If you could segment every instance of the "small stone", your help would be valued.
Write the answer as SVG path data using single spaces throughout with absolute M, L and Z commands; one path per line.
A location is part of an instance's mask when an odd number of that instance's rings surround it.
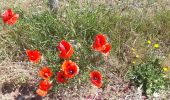
M 18 95 L 15 100 L 25 100 L 25 99 L 22 95 Z

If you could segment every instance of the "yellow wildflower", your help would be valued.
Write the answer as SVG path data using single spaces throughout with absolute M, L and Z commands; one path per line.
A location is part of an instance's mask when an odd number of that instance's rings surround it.
M 163 67 L 163 69 L 166 73 L 169 69 L 168 66 L 164 66 L 166 67 Z
M 137 50 L 133 48 L 132 47 L 132 51 L 135 52 Z
M 150 40 L 146 41 L 149 43 L 147 44 L 151 44 L 151 41 Z
M 133 61 L 131 62 L 134 64 L 137 62 Z
M 159 44 L 154 44 L 155 49 L 156 48 L 159 48 Z
M 139 58 L 139 56 L 140 55 L 136 54 L 136 58 Z

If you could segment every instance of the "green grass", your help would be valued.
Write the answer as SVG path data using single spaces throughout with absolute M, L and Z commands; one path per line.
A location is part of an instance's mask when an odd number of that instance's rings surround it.
M 169 52 L 170 48 L 169 44 L 170 36 L 170 10 L 160 9 L 159 11 L 155 11 L 151 16 L 147 11 L 148 8 L 142 10 L 142 14 L 139 10 L 128 7 L 124 10 L 118 5 L 111 8 L 105 5 L 96 6 L 86 3 L 81 6 L 77 6 L 77 2 L 68 2 L 71 4 L 68 6 L 62 6 L 57 12 L 53 13 L 47 9 L 41 12 L 33 12 L 27 13 L 23 10 L 19 8 L 14 8 L 15 12 L 20 15 L 18 22 L 13 26 L 6 26 L 6 32 L 2 31 L 2 35 L 0 35 L 0 42 L 1 50 L 0 55 L 3 60 L 7 55 L 13 58 L 16 62 L 18 58 L 15 57 L 18 55 L 25 54 L 25 49 L 35 49 L 40 50 L 43 56 L 48 63 L 48 66 L 52 68 L 54 72 L 58 71 L 63 61 L 57 55 L 58 52 L 56 48 L 57 44 L 63 39 L 70 41 L 74 47 L 75 52 L 71 60 L 73 60 L 79 65 L 80 69 L 80 75 L 76 76 L 69 84 L 74 84 L 78 83 L 78 79 L 81 79 L 81 83 L 86 82 L 89 78 L 89 71 L 94 69 L 99 70 L 103 73 L 102 67 L 106 65 L 105 61 L 103 60 L 103 56 L 98 53 L 91 50 L 91 46 L 93 42 L 95 35 L 99 33 L 104 33 L 107 37 L 112 46 L 110 57 L 114 59 L 114 57 L 119 59 L 119 62 L 127 64 L 124 66 L 117 70 L 123 70 L 125 71 L 120 71 L 121 76 L 125 76 L 129 68 L 129 62 L 134 61 L 126 54 L 129 50 L 129 47 L 138 49 L 138 54 L 145 52 L 142 60 L 146 59 L 151 52 L 149 50 L 153 48 L 147 46 L 147 40 L 150 40 L 154 43 L 160 43 L 160 48 L 155 51 L 162 50 L 165 57 Z M 75 59 L 79 56 L 79 60 Z M 113 68 L 116 72 L 117 69 Z M 125 60 L 129 58 L 131 60 Z

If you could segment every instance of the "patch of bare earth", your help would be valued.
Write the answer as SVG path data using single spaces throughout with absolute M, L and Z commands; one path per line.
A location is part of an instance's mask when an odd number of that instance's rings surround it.
M 0 96 L 1 100 L 14 100 L 14 98 L 16 98 L 20 95 L 31 95 L 31 92 L 35 94 L 35 87 L 39 80 L 37 75 L 38 69 L 38 68 L 29 63 L 23 62 L 13 62 L 9 60 L 4 60 L 0 65 Z M 21 100 L 23 99 L 19 99 L 17 100 Z

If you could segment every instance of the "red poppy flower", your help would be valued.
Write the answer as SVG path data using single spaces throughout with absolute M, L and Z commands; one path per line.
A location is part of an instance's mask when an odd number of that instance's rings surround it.
M 47 92 L 52 85 L 48 80 L 42 80 L 39 85 L 39 87 L 36 92 L 37 94 L 41 96 L 45 96 L 47 93 Z
M 90 79 L 92 83 L 93 84 L 99 88 L 102 86 L 102 77 L 100 72 L 98 71 L 92 71 L 90 74 Z
M 71 43 L 70 45 L 67 41 L 63 40 L 58 44 L 58 46 L 57 47 L 60 52 L 59 55 L 59 57 L 65 59 L 70 58 L 74 51 L 71 45 Z
M 39 61 L 41 57 L 41 55 L 39 51 L 35 50 L 26 50 L 26 53 L 28 57 L 31 62 L 35 63 L 39 62 Z
M 4 12 L 1 16 L 3 20 L 4 24 L 8 23 L 8 25 L 12 25 L 15 24 L 15 23 L 19 17 L 19 15 L 18 14 L 14 14 L 12 10 L 10 9 L 8 9 L 5 11 Z
M 48 67 L 46 67 L 42 69 L 41 70 L 39 73 L 39 74 L 43 79 L 48 80 L 52 77 L 53 74 L 50 68 Z
M 79 73 L 79 68 L 76 63 L 71 61 L 72 60 L 65 60 L 63 64 L 62 65 L 62 71 L 64 71 L 65 77 L 68 78 L 72 78 Z
M 93 49 L 102 53 L 106 56 L 108 55 L 111 49 L 110 43 L 109 45 L 106 41 L 106 37 L 102 34 L 99 34 L 95 36 L 95 40 L 92 47 L 93 47 Z
M 65 72 L 61 71 L 57 73 L 56 76 L 56 81 L 59 83 L 65 83 L 66 82 L 66 78 L 64 73 Z

